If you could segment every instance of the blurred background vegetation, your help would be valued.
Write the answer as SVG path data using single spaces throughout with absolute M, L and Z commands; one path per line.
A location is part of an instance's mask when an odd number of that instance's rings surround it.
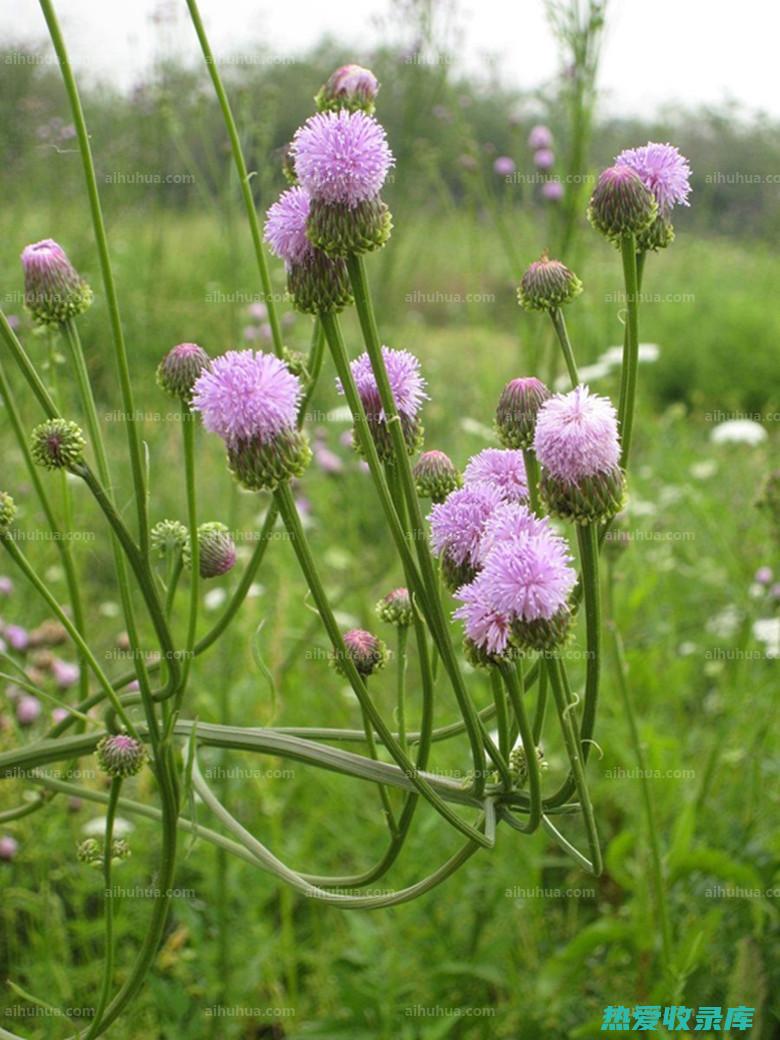
M 182 856 L 168 938 L 140 1002 L 111 1038 L 404 1038 L 591 1038 L 607 1004 L 747 1005 L 756 1008 L 755 1038 L 778 1037 L 778 914 L 777 755 L 771 751 L 777 708 L 777 664 L 759 623 L 776 624 L 777 607 L 753 573 L 778 562 L 766 518 L 754 506 L 764 476 L 777 462 L 779 315 L 777 311 L 780 142 L 777 124 L 735 110 L 665 111 L 649 121 L 597 118 L 592 51 L 558 22 L 561 74 L 528 95 L 457 75 L 446 58 L 455 43 L 423 4 L 407 4 L 409 45 L 356 54 L 327 39 L 297 62 L 258 50 L 222 64 L 262 213 L 284 185 L 280 157 L 328 73 L 347 60 L 372 66 L 382 83 L 377 108 L 398 161 L 387 194 L 396 227 L 390 245 L 368 261 L 385 341 L 419 354 L 430 386 L 425 443 L 448 451 L 459 464 L 488 443 L 497 395 L 508 378 L 537 372 L 551 379 L 551 338 L 541 317 L 520 313 L 513 292 L 523 268 L 547 246 L 581 274 L 586 291 L 567 316 L 576 351 L 598 392 L 616 394 L 618 372 L 598 359 L 622 339 L 619 260 L 584 221 L 589 179 L 621 149 L 656 139 L 676 143 L 694 168 L 692 207 L 677 214 L 675 245 L 647 262 L 642 341 L 658 345 L 641 370 L 641 404 L 626 549 L 614 571 L 614 611 L 628 649 L 631 689 L 653 778 L 674 932 L 675 974 L 663 974 L 636 760 L 610 661 L 590 774 L 608 862 L 603 878 L 587 878 L 544 838 L 502 833 L 495 853 L 478 855 L 441 889 L 410 905 L 369 913 L 318 907 L 203 843 Z M 225 133 L 205 69 L 170 63 L 163 46 L 151 75 L 128 94 L 93 85 L 84 94 L 152 477 L 152 519 L 184 516 L 179 428 L 154 380 L 155 365 L 173 343 L 195 339 L 212 353 L 265 343 L 260 290 Z M 121 487 L 127 489 L 116 382 L 81 170 L 59 74 L 42 51 L 0 51 L 0 296 L 28 349 L 76 415 L 75 397 L 57 340 L 34 333 L 23 312 L 18 254 L 29 241 L 54 236 L 96 289 L 95 305 L 79 323 Z M 273 541 L 255 588 L 228 637 L 194 666 L 190 716 L 239 724 L 355 726 L 358 716 L 342 685 L 316 653 L 327 649 L 287 544 Z M 60 798 L 46 811 L 0 830 L 19 842 L 14 861 L 0 863 L 0 976 L 60 1007 L 90 1007 L 99 978 L 102 935 L 98 877 L 75 861 L 75 845 L 99 809 Z M 379 857 L 386 839 L 376 792 L 291 763 L 213 753 L 203 765 L 224 770 L 214 785 L 237 816 L 294 866 L 336 873 L 362 869 Z M 314 465 L 296 489 L 341 620 L 374 628 L 373 603 L 401 580 L 365 475 L 343 442 L 347 428 L 328 367 L 310 407 L 309 431 L 337 460 Z M 76 548 L 94 622 L 93 643 L 111 660 L 122 641 L 108 545 L 92 506 L 75 486 L 78 529 L 100 534 Z M 202 518 L 229 522 L 246 560 L 267 501 L 234 488 L 214 438 L 200 437 Z M 452 853 L 456 840 L 422 807 L 415 834 L 386 886 L 409 884 Z M 552 128 L 559 174 L 576 173 L 559 204 L 542 198 L 526 137 L 539 122 Z M 6 986 L 0 993 L 0 1024 L 36 1039 L 63 1036 L 64 1027 Z M 116 875 L 127 890 L 151 884 L 158 837 L 149 821 L 134 820 L 131 859 Z M 21 526 L 38 521 L 35 497 L 4 423 L 2 483 L 21 505 Z M 119 909 L 119 979 L 143 930 L 146 901 L 128 896 Z M 2 622 L 33 628 L 46 614 L 18 583 L 0 603 Z M 756 419 L 769 435 L 756 444 L 713 444 L 711 432 L 723 419 Z M 23 732 L 7 690 L 0 694 L 0 749 L 39 734 L 49 714 Z M 41 543 L 28 552 L 65 597 L 55 547 Z M 465 770 L 465 746 L 460 741 L 435 746 L 435 768 Z M 307 349 L 310 320 L 289 315 L 284 330 L 290 348 Z M 236 575 L 213 581 L 203 603 L 211 620 Z M 0 789 L 0 809 L 17 804 L 26 785 L 7 780 Z M 14 375 L 18 406 L 31 427 L 37 412 Z M 377 700 L 390 714 L 392 679 L 375 680 Z M 496 157 L 512 157 L 518 174 L 508 180 L 493 171 Z M 483 675 L 468 677 L 479 705 L 490 703 Z M 551 777 L 563 772 L 563 750 L 546 747 Z M 344 322 L 352 354 L 362 349 L 352 313 Z M 451 721 L 454 709 L 441 686 L 437 722 Z M 133 782 L 142 801 L 155 798 L 149 776 Z M 283 299 L 284 271 L 274 262 L 273 276 Z

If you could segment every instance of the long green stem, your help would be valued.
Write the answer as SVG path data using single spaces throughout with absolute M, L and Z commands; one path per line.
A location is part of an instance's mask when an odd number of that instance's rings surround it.
M 57 57 L 70 105 L 85 177 L 87 191 L 112 332 L 124 412 L 123 418 L 126 430 L 138 517 L 139 540 L 144 552 L 148 547 L 148 525 L 145 476 L 141 446 L 123 331 L 94 164 L 88 132 L 75 79 L 54 9 L 51 0 L 39 0 Z
M 573 387 L 579 385 L 579 376 L 572 346 L 569 337 L 563 313 L 560 308 L 555 308 L 549 312 L 564 358 L 569 376 Z
M 101 668 L 81 634 L 59 604 L 44 582 L 30 564 L 9 534 L 0 536 L 0 541 L 10 556 L 30 583 L 41 596 L 64 627 L 89 665 L 123 723 L 131 734 L 137 737 L 137 732 L 132 721 L 125 711 L 110 682 Z
M 185 474 L 191 566 L 190 581 L 190 600 L 188 625 L 184 664 L 175 709 L 178 707 L 185 692 L 193 654 L 197 629 L 199 597 L 200 563 L 200 551 L 198 531 L 195 465 L 195 427 L 194 416 L 188 405 L 182 404 L 183 440 L 185 463 Z
M 593 808 L 586 781 L 581 749 L 572 716 L 573 705 L 569 700 L 561 680 L 560 663 L 556 656 L 547 660 L 549 676 L 569 760 L 580 802 L 591 856 L 592 871 L 595 876 L 599 876 L 602 870 L 602 857 Z
M 305 536 L 289 486 L 281 485 L 275 492 L 276 501 L 286 526 L 299 562 L 328 635 L 361 706 L 390 753 L 398 764 L 408 775 L 417 789 L 443 817 L 469 837 L 480 844 L 487 844 L 485 836 L 454 813 L 428 783 L 417 772 L 413 764 L 400 747 L 373 704 L 346 648 L 338 624 L 332 611 Z
M 112 851 L 114 824 L 119 797 L 121 792 L 122 778 L 112 778 L 106 817 L 103 860 L 104 894 L 104 914 L 105 932 L 103 978 L 97 1005 L 91 1025 L 84 1040 L 91 1040 L 101 1032 L 101 1020 L 110 995 L 114 962 L 114 901 L 112 889 Z
M 618 412 L 621 438 L 621 455 L 620 464 L 625 469 L 628 463 L 632 436 L 637 384 L 639 339 L 638 321 L 639 286 L 637 268 L 636 242 L 634 234 L 624 235 L 621 241 L 621 251 L 628 312 L 621 389 Z
M 426 595 L 428 612 L 426 616 L 449 677 L 472 742 L 476 773 L 475 784 L 480 791 L 484 780 L 484 747 L 491 747 L 485 728 L 477 715 L 463 680 L 451 640 L 450 630 L 439 595 L 437 577 L 426 533 L 401 423 L 385 365 L 362 257 L 354 254 L 346 259 L 360 324 L 392 442 L 396 465 L 409 513 L 410 525 L 406 535 L 414 541 L 420 570 L 421 583 Z M 496 765 L 501 769 L 501 762 L 497 760 Z
M 270 325 L 275 355 L 281 358 L 283 353 L 283 339 L 274 299 L 274 295 L 251 187 L 251 176 L 248 172 L 235 119 L 202 21 L 196 0 L 187 0 L 187 6 L 217 97 L 227 132 L 244 202 Z
M 406 683 L 407 661 L 407 645 L 408 629 L 406 625 L 398 626 L 397 636 L 396 659 L 397 694 L 397 712 L 398 744 L 406 753 L 407 749 L 406 726 Z
M 527 823 L 519 828 L 525 833 L 534 833 L 539 826 L 542 816 L 541 780 L 536 745 L 526 709 L 523 694 L 519 686 L 517 672 L 511 663 L 500 665 L 500 670 L 508 691 L 518 726 L 525 757 L 528 779 L 530 799 L 529 817 Z
M 652 867 L 652 876 L 656 907 L 660 923 L 665 970 L 670 970 L 672 955 L 672 932 L 666 894 L 666 880 L 664 876 L 663 863 L 654 802 L 650 788 L 646 760 L 628 686 L 625 656 L 622 639 L 614 621 L 610 619 L 608 627 L 612 634 L 614 655 L 618 677 L 618 685 L 640 774 L 640 782 L 647 823 Z

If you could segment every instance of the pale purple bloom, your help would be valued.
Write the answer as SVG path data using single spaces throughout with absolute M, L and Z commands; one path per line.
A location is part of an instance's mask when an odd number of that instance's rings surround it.
M 254 341 L 260 338 L 260 330 L 258 326 L 254 325 L 248 325 L 243 328 L 242 332 L 243 338 L 247 341 Z
M 506 501 L 521 501 L 527 498 L 527 479 L 524 460 L 522 451 L 516 450 L 487 448 L 472 457 L 465 468 L 464 475 L 465 484 L 486 483 L 498 489 Z
M 270 341 L 272 338 L 272 329 L 270 323 L 265 322 L 260 325 L 259 330 L 259 334 L 261 339 L 265 341 Z
M 35 697 L 31 695 L 24 695 L 18 701 L 16 707 L 16 714 L 18 723 L 22 726 L 32 725 L 39 717 L 41 713 L 41 705 L 39 700 Z
M 493 172 L 499 176 L 508 176 L 514 173 L 516 169 L 516 165 L 513 159 L 508 156 L 498 156 L 493 163 Z
M 563 185 L 558 181 L 551 180 L 545 182 L 541 188 L 541 194 L 546 200 L 554 202 L 559 201 L 563 198 L 564 192 Z
M 758 584 L 767 585 L 772 582 L 773 574 L 772 569 L 767 566 L 762 566 L 755 572 L 754 579 Z
M 478 575 L 471 583 L 463 586 L 455 593 L 455 597 L 464 604 L 453 613 L 455 618 L 464 621 L 466 634 L 473 643 L 490 654 L 502 654 L 506 649 L 511 634 L 510 619 L 507 615 L 496 610 L 491 601 L 489 588 L 482 575 Z
M 242 439 L 256 438 L 266 444 L 282 432 L 295 426 L 298 406 L 302 391 L 298 378 L 290 373 L 282 361 L 270 354 L 247 350 L 229 352 L 213 360 L 211 368 L 200 376 L 194 387 L 193 409 L 200 412 L 206 429 L 219 435 L 231 447 Z
M 780 602 L 780 583 L 773 583 L 769 589 L 769 595 L 771 599 L 775 601 Z
M 514 502 L 506 502 L 499 506 L 486 521 L 481 539 L 479 556 L 480 562 L 484 562 L 488 554 L 504 543 L 514 541 L 523 536 L 550 530 L 547 518 L 537 517 L 524 505 Z
M 315 463 L 325 474 L 335 474 L 340 473 L 343 469 L 343 463 L 340 457 L 322 443 L 315 443 L 313 450 L 313 455 Z
M 6 576 L 0 576 L 0 595 L 9 596 L 12 594 L 14 586 L 11 578 Z
M 607 398 L 591 393 L 587 386 L 579 385 L 568 393 L 555 395 L 543 404 L 537 417 L 534 445 L 539 462 L 554 477 L 568 483 L 575 483 L 585 477 L 608 472 L 618 465 L 620 452 L 616 413 L 612 404 Z
M 62 689 L 66 689 L 72 686 L 78 681 L 80 674 L 80 670 L 77 664 L 63 661 L 57 658 L 54 658 L 51 665 L 52 674 L 58 686 Z
M 535 152 L 544 149 L 551 149 L 553 142 L 553 136 L 549 128 L 543 125 L 537 125 L 532 128 L 529 134 L 528 141 L 529 148 Z
M 565 542 L 550 529 L 502 543 L 488 555 L 480 577 L 487 597 L 494 610 L 524 621 L 552 618 L 564 605 L 577 580 Z
M 70 716 L 70 712 L 65 708 L 60 707 L 53 709 L 51 715 L 53 724 L 58 724 L 66 720 Z
M 19 652 L 23 652 L 29 647 L 29 635 L 28 631 L 19 625 L 12 624 L 5 627 L 3 634 L 8 644 L 15 650 Z
M 21 326 L 21 322 L 18 316 L 14 314 L 7 314 L 7 319 L 8 323 L 12 330 L 16 331 Z
M 266 304 L 261 302 L 252 302 L 247 308 L 247 312 L 249 316 L 258 321 L 262 321 L 266 319 L 268 315 L 268 310 Z
M 544 148 L 537 150 L 534 154 L 534 162 L 537 168 L 541 170 L 548 170 L 553 166 L 555 158 L 553 152 L 548 148 Z
M 480 544 L 485 524 L 493 512 L 502 504 L 503 498 L 498 488 L 487 484 L 472 484 L 451 493 L 442 503 L 435 505 L 428 517 L 431 525 L 431 540 L 434 551 L 438 554 L 444 553 L 451 562 L 459 566 L 466 563 L 477 567 L 480 556 Z
M 338 102 L 349 102 L 355 99 L 369 104 L 375 99 L 379 89 L 379 84 L 377 78 L 370 70 L 355 64 L 349 64 L 340 67 L 329 77 L 323 89 L 323 94 L 326 99 Z M 347 103 L 342 107 L 350 107 Z
M 309 193 L 297 185 L 284 192 L 267 212 L 264 236 L 274 254 L 284 261 L 287 267 L 294 264 L 300 264 L 312 255 L 313 247 L 307 236 L 306 229 L 310 206 Z
M 3 835 L 0 839 L 0 860 L 9 862 L 15 858 L 18 852 L 19 844 L 11 835 Z
M 615 159 L 615 164 L 629 166 L 640 177 L 646 188 L 653 192 L 659 207 L 660 215 L 667 217 L 674 206 L 680 204 L 689 206 L 688 197 L 691 190 L 689 182 L 691 171 L 688 161 L 677 148 L 668 143 L 664 144 L 651 142 L 645 146 L 624 150 Z
M 296 173 L 302 186 L 313 199 L 327 203 L 342 203 L 352 208 L 359 203 L 373 198 L 379 193 L 394 159 L 387 143 L 384 129 L 375 119 L 361 111 L 350 112 L 342 110 L 337 113 L 325 112 L 313 116 L 296 132 L 292 145 Z
M 399 413 L 408 420 L 415 419 L 423 402 L 428 396 L 425 392 L 426 381 L 421 374 L 419 359 L 406 350 L 395 350 L 383 345 L 381 349 L 394 401 Z M 365 352 L 351 363 L 350 367 L 360 397 L 368 417 L 377 421 L 382 421 L 386 418 L 381 402 L 377 384 L 368 354 Z M 343 395 L 342 383 L 337 379 L 337 391 Z

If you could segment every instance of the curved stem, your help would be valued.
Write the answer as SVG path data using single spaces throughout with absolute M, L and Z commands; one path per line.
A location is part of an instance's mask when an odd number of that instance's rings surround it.
M 464 683 L 452 643 L 449 627 L 439 595 L 437 578 L 404 439 L 401 422 L 385 366 L 362 257 L 353 253 L 346 260 L 361 328 L 390 434 L 401 486 L 409 512 L 410 526 L 406 533 L 415 545 L 426 602 L 426 617 L 446 669 L 471 741 L 475 767 L 475 785 L 478 792 L 483 789 L 485 768 L 484 746 L 490 748 L 489 738 L 476 712 Z M 501 768 L 500 758 L 496 765 Z
M 247 169 L 238 131 L 229 101 L 195 0 L 186 0 L 191 19 L 213 84 L 228 135 L 245 207 L 269 320 L 275 354 L 281 358 L 283 353 L 283 340 L 273 295 L 273 291 L 250 182 L 250 175 Z
M 523 455 L 528 487 L 528 499 L 531 512 L 537 516 L 541 515 L 539 496 L 539 483 L 540 475 L 539 464 L 534 450 L 531 448 L 523 450 Z
M 485 835 L 477 831 L 453 812 L 427 782 L 417 772 L 408 757 L 401 749 L 372 702 L 344 644 L 342 635 L 327 598 L 299 518 L 293 497 L 288 485 L 282 484 L 275 492 L 276 501 L 290 536 L 301 567 L 328 635 L 361 706 L 384 743 L 387 749 L 418 790 L 441 815 L 470 838 L 485 845 Z
M 512 663 L 499 666 L 508 691 L 518 725 L 525 758 L 528 777 L 530 800 L 529 818 L 526 824 L 519 828 L 525 833 L 532 833 L 537 830 L 542 817 L 541 780 L 536 745 L 526 710 L 522 691 L 519 685 L 517 673 Z

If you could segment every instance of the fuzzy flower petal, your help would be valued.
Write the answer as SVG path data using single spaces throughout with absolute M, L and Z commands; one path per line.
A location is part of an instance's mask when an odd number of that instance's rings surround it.
M 479 560 L 483 564 L 490 553 L 504 544 L 529 535 L 552 531 L 548 519 L 535 516 L 525 505 L 512 502 L 500 505 L 490 516 L 485 523 L 480 545 Z
M 486 484 L 474 484 L 452 492 L 444 502 L 434 506 L 429 516 L 432 533 L 432 547 L 437 554 L 444 552 L 455 565 L 467 563 L 475 566 L 479 563 L 480 543 L 486 521 L 503 502 L 501 493 L 496 487 Z
M 565 605 L 568 597 L 576 582 L 576 574 L 571 565 L 572 560 L 563 540 L 548 530 L 503 543 L 489 554 L 480 577 L 493 610 L 521 620 L 550 619 Z
M 567 483 L 575 483 L 585 477 L 608 472 L 618 465 L 620 452 L 616 413 L 612 404 L 607 398 L 591 393 L 587 386 L 578 386 L 568 393 L 555 395 L 543 404 L 538 414 L 534 445 L 539 462 L 556 478 Z
M 486 483 L 497 488 L 507 502 L 526 500 L 528 492 L 526 471 L 522 452 L 518 450 L 486 448 L 470 459 L 464 471 L 464 478 L 466 485 L 477 483 Z
M 421 374 L 419 359 L 408 351 L 391 349 L 382 345 L 382 353 L 395 403 L 400 415 L 409 420 L 415 419 L 423 402 L 428 396 L 425 392 L 426 381 Z M 369 418 L 377 420 L 385 420 L 385 414 L 382 407 L 377 384 L 368 354 L 364 353 L 350 364 L 359 395 Z M 344 394 L 341 382 L 337 379 L 337 388 L 339 393 Z
M 624 150 L 615 158 L 615 164 L 628 166 L 636 172 L 647 188 L 654 194 L 662 216 L 668 218 L 671 209 L 678 204 L 689 206 L 688 197 L 691 190 L 690 181 L 691 170 L 687 159 L 681 155 L 678 149 L 670 144 L 649 142 L 646 146 Z
M 302 263 L 312 254 L 313 248 L 307 236 L 306 229 L 310 205 L 309 195 L 303 188 L 296 186 L 284 192 L 268 210 L 264 236 L 274 254 L 284 261 L 288 266 Z
M 471 583 L 461 587 L 455 594 L 455 598 L 461 601 L 463 605 L 454 612 L 454 618 L 464 621 L 467 637 L 481 649 L 490 654 L 501 654 L 506 650 L 510 636 L 510 620 L 508 616 L 496 610 L 490 599 L 490 590 L 481 575 Z
M 384 129 L 375 119 L 361 111 L 350 112 L 343 110 L 336 112 L 323 112 L 311 117 L 296 133 L 292 145 L 296 173 L 302 185 L 314 199 L 327 203 L 342 203 L 352 208 L 360 202 L 373 198 L 379 193 L 394 159 L 387 143 Z
M 192 408 L 201 413 L 205 428 L 223 438 L 228 445 L 235 445 L 239 440 L 254 438 L 266 444 L 283 431 L 294 428 L 302 390 L 298 378 L 290 373 L 282 361 L 270 354 L 247 350 L 229 352 L 213 360 L 210 370 L 204 372 L 195 383 Z

